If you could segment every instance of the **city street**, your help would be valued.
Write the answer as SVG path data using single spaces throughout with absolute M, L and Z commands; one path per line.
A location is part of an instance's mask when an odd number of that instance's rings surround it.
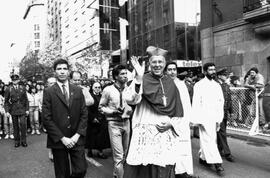
M 53 178 L 54 176 L 53 164 L 48 158 L 48 151 L 45 146 L 46 144 L 46 135 L 42 134 L 41 136 L 28 136 L 28 148 L 23 148 L 25 147 L 13 148 L 13 140 L 0 140 L 0 178 Z M 269 146 L 265 145 L 261 145 L 254 143 L 250 143 L 237 139 L 229 138 L 229 142 L 232 151 L 236 159 L 236 163 L 231 163 L 225 160 L 224 159 L 225 176 L 223 177 L 230 178 L 246 177 L 255 178 L 270 178 L 270 163 L 269 159 L 270 151 Z M 112 161 L 111 156 L 108 159 L 104 160 L 96 158 L 93 159 L 87 158 L 88 165 L 87 178 L 112 178 Z M 198 139 L 193 139 L 194 173 L 202 178 L 212 178 L 217 177 L 214 171 L 208 170 L 204 166 L 199 165 L 198 160 L 197 152 L 199 148 L 199 144 Z M 110 150 L 106 150 L 106 154 L 111 154 Z

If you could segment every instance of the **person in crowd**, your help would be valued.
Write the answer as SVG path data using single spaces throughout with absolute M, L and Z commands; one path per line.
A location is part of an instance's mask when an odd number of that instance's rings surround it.
M 231 116 L 230 123 L 232 126 L 236 127 L 240 126 L 238 124 L 243 122 L 242 113 L 242 106 L 244 99 L 243 100 L 244 96 L 243 92 L 241 92 L 241 90 L 236 89 L 236 87 L 240 87 L 241 85 L 239 76 L 235 76 L 235 75 L 230 77 L 230 87 L 233 87 L 233 89 L 231 89 L 232 107 L 232 112 Z
M 52 149 L 54 165 L 55 175 L 57 178 L 64 177 L 70 177 L 83 178 L 86 173 L 86 163 L 84 147 L 87 123 L 87 108 L 86 108 L 84 96 L 81 89 L 68 81 L 69 73 L 69 65 L 67 61 L 63 59 L 59 59 L 54 62 L 53 67 L 57 81 L 53 86 L 44 90 L 42 111 L 43 115 L 43 122 L 48 134 L 47 141 L 47 147 Z
M 167 178 L 175 177 L 175 169 L 174 165 L 180 160 L 178 147 L 179 140 L 179 136 L 182 132 L 180 123 L 184 115 L 183 108 L 178 89 L 171 77 L 163 74 L 166 63 L 165 58 L 167 51 L 150 45 L 146 50 L 149 55 L 150 72 L 144 74 L 145 66 L 145 62 L 139 63 L 138 58 L 133 56 L 130 60 L 136 72 L 135 78 L 127 89 L 123 96 L 129 104 L 136 106 L 132 119 L 132 133 L 130 145 L 127 157 L 127 169 L 129 170 L 129 174 L 125 174 L 125 178 L 133 178 L 137 177 L 146 178 L 154 177 Z
M 227 140 L 227 135 L 226 131 L 227 127 L 227 123 L 230 118 L 230 117 L 232 114 L 232 99 L 231 92 L 229 84 L 227 84 L 228 72 L 226 68 L 223 68 L 218 71 L 217 72 L 217 81 L 220 85 L 222 89 L 224 98 L 224 116 L 222 122 L 221 122 L 219 131 L 217 133 L 217 141 L 218 147 L 220 154 L 225 156 L 226 160 L 231 161 L 229 162 L 234 162 L 235 159 L 234 158 L 231 153 Z
M 27 133 L 29 133 L 30 134 L 32 130 L 31 127 L 30 116 L 28 115 L 26 115 L 27 125 Z M 33 82 L 29 81 L 25 84 L 25 90 L 26 88 L 27 97 L 30 93 L 30 86 L 31 88 L 32 83 Z M 31 84 L 31 85 L 29 84 L 30 82 Z
M 126 102 L 123 98 L 123 93 L 126 88 L 127 76 L 127 70 L 125 66 L 121 65 L 116 65 L 113 70 L 112 73 L 115 83 L 104 88 L 101 99 L 99 105 L 99 111 L 106 116 L 108 123 L 108 128 L 113 155 L 114 168 L 113 172 L 113 176 L 117 178 L 123 178 L 124 172 L 124 165 L 129 143 L 130 135 L 130 123 L 129 119 L 131 114 L 132 114 L 132 110 L 130 106 Z
M 29 114 L 29 104 L 26 91 L 24 87 L 19 85 L 19 75 L 15 74 L 11 75 L 12 84 L 5 92 L 5 104 L 4 104 L 7 117 L 12 117 L 13 128 L 14 132 L 14 140 L 15 142 L 14 146 L 18 148 L 21 144 L 23 147 L 27 147 L 26 132 L 26 124 L 26 118 L 25 116 Z
M 27 93 L 27 97 L 29 102 L 29 114 L 31 126 L 31 134 L 33 135 L 35 134 L 40 135 L 39 126 L 39 113 L 40 101 L 40 97 L 38 93 L 37 95 L 37 91 L 36 87 L 32 86 L 30 88 L 30 93 Z
M 222 175 L 224 173 L 224 169 L 222 166 L 222 159 L 219 152 L 216 141 L 217 137 L 217 132 L 219 129 L 224 116 L 224 99 L 222 90 L 220 85 L 214 80 L 216 72 L 214 63 L 206 63 L 202 66 L 206 77 L 197 82 L 194 87 L 194 93 L 193 97 L 192 110 L 193 116 L 192 121 L 194 124 L 198 124 L 199 128 L 200 142 L 199 159 L 199 163 L 206 166 L 213 165 L 215 166 L 216 172 L 218 175 Z
M 263 90 L 264 86 L 264 77 L 260 74 L 258 69 L 256 67 L 252 67 L 249 71 L 249 74 L 245 81 L 244 86 L 250 89 L 254 90 L 258 92 L 261 92 Z M 262 99 L 263 101 L 262 95 L 260 95 L 258 96 L 259 112 L 259 116 L 260 126 L 263 126 L 265 123 L 264 110 L 263 112 Z
M 92 86 L 92 90 L 91 94 L 94 99 L 94 104 L 89 107 L 88 112 L 88 121 L 87 128 L 86 143 L 86 147 L 88 150 L 87 156 L 89 157 L 93 157 L 93 153 L 92 151 L 93 149 L 97 149 L 97 157 L 102 159 L 106 159 L 108 157 L 103 153 L 103 149 L 110 148 L 110 140 L 108 130 L 108 125 L 105 116 L 99 112 L 98 108 L 101 97 L 102 90 L 101 85 L 99 82 L 95 82 Z
M 1 94 L 0 96 L 0 116 L 1 114 L 0 122 L 2 117 L 3 121 L 5 138 L 4 136 L 4 139 L 14 139 L 13 130 L 13 126 L 12 119 L 11 115 L 8 115 L 5 110 L 4 107 L 4 98 Z M 0 138 L 1 140 L 1 136 Z
M 0 129 L 1 133 L 0 134 L 2 134 L 4 133 L 2 127 L 2 125 L 6 124 L 1 122 L 4 122 L 5 118 L 4 120 L 5 115 L 4 104 L 4 98 L 1 94 L 0 96 Z M 7 140 L 9 138 L 9 134 L 7 134 Z M 1 135 L 0 135 L 0 139 L 2 139 Z M 5 129 L 4 130 L 5 132 Z
M 193 78 L 193 74 L 189 74 L 188 76 L 187 74 L 184 80 L 186 85 L 187 86 L 191 101 L 192 103 L 193 92 L 194 82 L 192 76 Z
M 265 86 L 263 97 L 263 108 L 265 115 L 265 119 L 266 123 L 263 127 L 263 131 L 265 132 L 265 131 L 269 133 L 270 127 L 270 82 L 268 82 Z
M 184 81 L 179 80 L 177 77 L 177 64 L 174 62 L 170 62 L 166 64 L 165 70 L 166 74 L 170 76 L 174 81 L 179 91 L 180 96 L 183 106 L 184 113 L 184 117 L 181 118 L 181 133 L 179 136 L 179 149 L 178 147 L 179 159 L 177 163 L 176 161 L 175 174 L 175 178 L 192 178 L 193 170 L 192 150 L 191 147 L 190 129 L 191 109 L 191 103 L 190 98 L 187 87 Z
M 40 129 L 44 132 L 46 131 L 44 128 L 42 120 L 43 120 L 42 117 L 42 106 L 43 98 L 44 84 L 42 83 L 37 83 L 36 87 L 37 91 L 37 93 L 39 100 L 39 106 L 38 110 L 39 118 Z
M 72 71 L 70 74 L 70 82 L 75 85 L 81 88 L 85 99 L 86 106 L 88 106 L 93 105 L 94 101 L 94 100 L 90 93 L 89 94 L 89 89 L 82 85 L 82 76 L 81 72 L 77 71 Z
M 234 76 L 236 75 L 230 77 L 230 82 L 229 82 L 231 87 L 240 87 L 241 85 L 240 79 L 239 76 Z
M 53 86 L 56 82 L 57 81 L 55 77 L 49 77 L 47 80 L 47 86 L 48 88 Z M 53 162 L 53 158 L 52 149 L 49 148 L 48 156 L 51 161 Z M 48 131 L 44 128 L 46 127 L 42 128 L 45 129 L 42 131 L 46 132 Z M 43 114 L 42 116 L 42 121 L 43 119 Z M 44 92 L 43 93 L 44 95 Z M 42 100 L 43 102 L 43 99 Z M 42 111 L 42 108 L 41 109 Z
M 58 80 L 54 77 L 49 77 L 47 80 L 47 88 L 52 87 L 57 81 Z

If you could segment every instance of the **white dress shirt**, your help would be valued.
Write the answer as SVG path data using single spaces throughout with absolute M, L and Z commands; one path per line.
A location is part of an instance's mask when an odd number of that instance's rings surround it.
M 70 98 L 69 88 L 69 84 L 67 80 L 65 83 L 60 83 L 62 82 L 57 81 L 57 83 L 59 86 L 62 92 L 63 93 L 64 93 L 63 90 L 63 85 L 65 85 L 65 88 L 67 92 L 68 98 Z

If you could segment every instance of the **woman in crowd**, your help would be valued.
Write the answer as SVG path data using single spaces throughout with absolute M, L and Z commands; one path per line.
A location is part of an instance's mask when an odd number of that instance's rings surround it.
M 4 132 L 5 136 L 4 139 L 9 139 L 7 138 L 14 139 L 13 130 L 12 118 L 11 115 L 7 115 L 4 108 L 4 85 L 0 87 L 0 116 L 1 114 L 0 122 L 0 124 L 2 119 L 4 127 Z M 1 140 L 1 136 L 0 138 Z
M 29 113 L 31 126 L 32 132 L 31 131 L 32 136 L 34 134 L 40 135 L 39 126 L 39 108 L 40 102 L 39 95 L 37 93 L 36 87 L 32 86 L 31 85 L 30 91 L 27 95 L 29 103 Z
M 107 122 L 104 116 L 98 111 L 98 107 L 101 96 L 101 92 L 102 92 L 101 88 L 101 84 L 98 82 L 94 82 L 92 86 L 92 90 L 91 94 L 94 100 L 94 104 L 89 107 L 88 114 L 88 123 L 86 139 L 86 148 L 88 149 L 88 153 L 87 156 L 89 157 L 93 157 L 93 151 L 92 153 L 93 148 L 98 150 L 97 156 L 100 158 L 105 159 L 108 157 L 103 153 L 103 149 L 111 147 L 110 146 L 110 142 L 107 127 Z

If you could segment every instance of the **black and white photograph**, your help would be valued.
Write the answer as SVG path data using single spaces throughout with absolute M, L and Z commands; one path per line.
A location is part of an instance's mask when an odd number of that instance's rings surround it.
M 270 178 L 270 0 L 9 0 L 1 2 L 0 11 L 0 47 L 1 51 L 0 68 L 0 178 L 220 178 Z

